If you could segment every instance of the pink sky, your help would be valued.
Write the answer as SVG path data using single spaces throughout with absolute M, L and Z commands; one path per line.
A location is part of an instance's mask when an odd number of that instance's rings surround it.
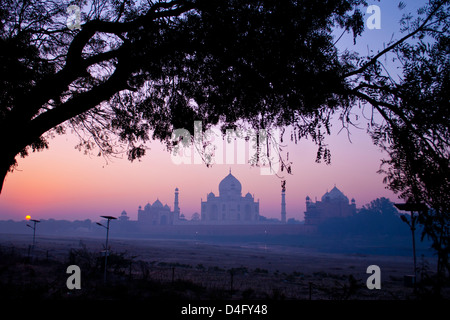
M 57 136 L 50 143 L 50 149 L 39 153 L 35 153 L 24 159 L 18 159 L 19 165 L 18 170 L 8 175 L 0 199 L 0 219 L 22 220 L 28 214 L 37 219 L 98 219 L 99 215 L 118 215 L 125 209 L 132 220 L 136 219 L 138 206 L 158 199 L 173 208 L 174 188 L 179 187 L 181 212 L 189 219 L 194 212 L 200 212 L 200 201 L 211 191 L 218 195 L 218 184 L 228 173 L 230 166 L 234 176 L 241 181 L 243 194 L 250 192 L 260 201 L 260 214 L 269 217 L 280 218 L 281 180 L 277 176 L 260 176 L 260 169 L 246 165 L 218 165 L 208 168 L 204 165 L 175 165 L 160 143 L 151 142 L 151 149 L 142 161 L 131 163 L 125 159 L 116 159 L 106 165 L 104 158 L 86 156 L 74 149 L 77 140 L 73 135 Z M 400 202 L 393 193 L 386 189 L 382 181 L 383 176 L 376 173 L 380 165 L 380 159 L 385 156 L 371 141 L 365 130 L 352 129 L 352 144 L 348 140 L 345 130 L 338 135 L 339 127 L 338 122 L 333 128 L 332 136 L 326 138 L 332 153 L 332 165 L 314 163 L 317 148 L 311 141 L 303 141 L 297 145 L 289 144 L 288 149 L 293 166 L 293 175 L 285 175 L 286 183 L 287 218 L 302 220 L 305 209 L 305 198 L 308 194 L 313 200 L 320 197 L 335 185 L 350 199 L 355 197 L 358 208 L 378 197 L 387 197 L 396 202 Z M 393 33 L 395 38 L 400 38 L 398 22 L 402 13 L 415 10 L 422 1 L 408 1 L 407 10 L 399 11 L 395 1 L 370 2 L 381 7 L 381 30 L 366 30 L 363 38 L 358 40 L 357 46 L 353 46 L 351 36 L 345 36 L 340 41 L 342 46 L 368 54 L 368 49 L 377 50 L 390 41 Z M 364 121 L 360 121 L 360 127 L 366 128 Z
M 174 190 L 177 186 L 180 190 L 180 203 L 181 211 L 189 219 L 194 212 L 200 212 L 200 201 L 211 191 L 218 195 L 218 183 L 228 174 L 230 167 L 233 175 L 241 181 L 243 195 L 250 191 L 260 202 L 260 214 L 269 217 L 280 218 L 281 179 L 275 176 L 261 175 L 259 168 L 248 165 L 236 165 L 217 164 L 209 168 L 202 164 L 174 164 L 169 154 L 159 142 L 151 142 L 151 149 L 141 162 L 130 163 L 127 159 L 113 159 L 108 165 L 103 158 L 89 157 L 74 149 L 76 138 L 71 135 L 64 135 L 51 140 L 50 149 L 43 152 L 35 153 L 24 159 L 19 159 L 19 170 L 7 176 L 3 192 L 0 198 L 0 219 L 22 220 L 26 214 L 39 219 L 98 219 L 99 215 L 119 215 L 122 210 L 126 210 L 131 219 L 137 219 L 137 206 L 154 202 L 157 198 L 173 208 Z M 291 143 L 287 146 L 293 166 L 292 176 L 282 172 L 287 181 L 286 186 L 287 218 L 302 220 L 305 207 L 305 198 L 308 194 L 312 199 L 320 197 L 335 185 L 350 198 L 356 198 L 357 208 L 378 197 L 388 197 L 395 201 L 396 197 L 382 185 L 382 176 L 376 173 L 383 155 L 371 142 L 370 137 L 362 130 L 353 129 L 351 144 L 344 131 L 337 135 L 338 126 L 333 133 L 327 140 L 332 151 L 332 165 L 314 163 L 317 146 L 310 141 L 303 141 L 296 145 Z

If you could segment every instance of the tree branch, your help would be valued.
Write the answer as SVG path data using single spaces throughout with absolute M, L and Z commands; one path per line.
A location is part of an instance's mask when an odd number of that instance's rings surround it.
M 110 59 L 118 56 L 120 49 L 98 54 L 83 60 L 82 55 L 83 49 L 92 37 L 98 32 L 110 33 L 121 36 L 124 33 L 149 23 L 155 19 L 179 15 L 194 8 L 194 4 L 190 1 L 177 0 L 169 3 L 160 3 L 156 4 L 144 15 L 130 22 L 113 22 L 97 20 L 93 20 L 86 23 L 82 26 L 82 30 L 76 34 L 68 49 L 64 67 L 57 73 L 41 81 L 25 96 L 17 103 L 14 118 L 28 120 L 32 119 L 46 102 L 55 97 L 60 96 L 63 91 L 74 81 L 86 72 L 86 69 L 89 65 Z M 175 6 L 179 6 L 172 10 L 156 11 L 161 8 L 171 8 Z
M 55 108 L 43 113 L 35 118 L 31 121 L 27 130 L 30 136 L 38 137 L 54 127 L 66 121 L 91 109 L 112 97 L 115 93 L 127 88 L 127 77 L 125 73 L 130 72 L 122 67 L 117 69 L 109 79 L 100 85 L 86 92 L 79 94 L 63 104 Z
M 391 116 L 390 118 L 386 113 L 380 106 L 384 106 L 394 113 L 402 120 L 404 124 L 412 134 L 413 134 L 426 145 L 429 150 L 436 154 L 437 153 L 444 156 L 435 145 L 434 141 L 431 141 L 424 133 L 417 130 L 409 119 L 408 120 L 402 111 L 396 106 L 388 103 L 379 101 L 372 98 L 363 93 L 357 91 L 352 93 L 356 95 L 356 96 L 370 103 L 383 117 L 394 129 L 399 127 L 393 120 Z
M 343 78 L 351 77 L 351 76 L 362 73 L 363 72 L 371 65 L 375 63 L 379 58 L 393 49 L 408 39 L 412 37 L 419 32 L 423 30 L 425 26 L 433 16 L 443 4 L 441 3 L 440 5 L 436 6 L 436 7 L 428 16 L 420 26 L 415 30 L 394 43 L 383 50 L 376 55 L 368 62 L 360 68 L 356 70 L 350 72 L 344 75 Z

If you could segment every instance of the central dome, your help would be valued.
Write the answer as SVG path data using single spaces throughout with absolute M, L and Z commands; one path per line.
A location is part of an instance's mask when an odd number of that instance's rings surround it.
M 220 182 L 219 187 L 219 194 L 220 196 L 231 195 L 236 195 L 241 196 L 241 192 L 242 188 L 241 184 L 238 179 L 237 179 L 230 173 Z
M 347 204 L 349 200 L 336 186 L 329 192 L 325 193 L 322 197 L 322 201 L 330 200 L 333 201 L 345 201 Z

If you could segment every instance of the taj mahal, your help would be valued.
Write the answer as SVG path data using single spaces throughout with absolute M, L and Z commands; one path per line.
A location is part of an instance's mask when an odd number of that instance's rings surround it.
M 242 193 L 242 186 L 239 180 L 232 175 L 230 170 L 229 174 L 219 183 L 219 194 L 217 197 L 212 191 L 208 194 L 205 201 L 201 200 L 201 215 L 199 220 L 194 223 L 201 224 L 247 224 L 258 223 L 260 219 L 259 212 L 259 200 L 255 201 L 254 196 L 248 192 L 243 198 Z M 153 204 L 148 203 L 143 207 L 139 205 L 138 214 L 138 222 L 147 225 L 173 225 L 186 224 L 183 214 L 180 214 L 179 200 L 179 190 L 177 187 L 175 190 L 173 211 L 167 204 L 163 204 L 158 198 Z M 122 211 L 122 215 L 119 219 L 123 221 L 128 221 L 127 213 Z
M 143 207 L 139 205 L 137 223 L 142 226 L 183 225 L 249 225 L 264 224 L 264 217 L 260 217 L 260 204 L 259 199 L 255 201 L 255 196 L 248 192 L 243 197 L 241 182 L 232 174 L 230 169 L 229 174 L 222 179 L 218 186 L 219 195 L 215 195 L 211 190 L 206 196 L 205 200 L 201 199 L 201 214 L 194 213 L 195 219 L 187 220 L 181 212 L 179 204 L 179 189 L 175 187 L 173 211 L 169 205 L 163 203 L 158 199 L 152 204 L 148 203 Z M 317 225 L 330 218 L 337 217 L 347 217 L 356 214 L 356 206 L 354 198 L 349 204 L 349 200 L 336 186 L 329 192 L 327 191 L 322 197 L 320 201 L 313 202 L 308 195 L 306 198 L 306 210 L 304 213 L 304 225 Z M 286 224 L 286 200 L 285 188 L 282 183 L 280 215 L 278 222 L 273 220 L 270 223 Z M 129 218 L 124 210 L 119 218 L 119 221 L 128 222 Z
M 242 186 L 239 180 L 232 175 L 231 168 L 229 173 L 219 184 L 219 195 L 217 196 L 211 191 L 207 196 L 206 201 L 201 200 L 201 221 L 216 224 L 230 224 L 251 223 L 255 223 L 259 221 L 259 200 L 255 201 L 254 196 L 248 192 L 243 198 L 242 193 Z

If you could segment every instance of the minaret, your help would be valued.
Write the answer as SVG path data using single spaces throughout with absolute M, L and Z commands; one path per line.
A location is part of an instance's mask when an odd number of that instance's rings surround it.
M 352 198 L 351 201 L 351 209 L 353 214 L 357 213 L 356 212 L 356 203 L 354 198 Z
M 281 197 L 282 195 L 281 208 L 281 221 L 282 223 L 286 223 L 286 210 L 285 193 L 285 181 L 283 181 L 282 184 L 282 190 Z
M 179 219 L 180 210 L 179 205 L 179 201 L 178 197 L 179 193 L 179 189 L 177 187 L 175 190 L 174 208 L 175 218 L 178 219 Z

